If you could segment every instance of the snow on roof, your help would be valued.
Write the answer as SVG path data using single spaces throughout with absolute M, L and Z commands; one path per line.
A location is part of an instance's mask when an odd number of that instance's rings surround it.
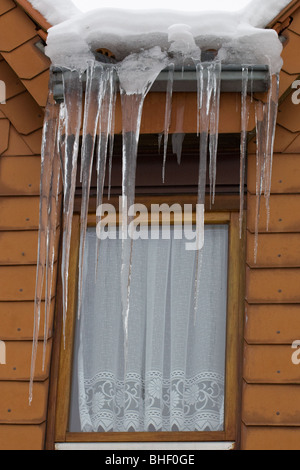
M 281 54 L 282 46 L 275 31 L 271 29 L 263 29 L 283 8 L 289 4 L 291 0 L 254 0 L 246 7 L 236 12 L 217 11 L 207 12 L 188 12 L 168 10 L 134 10 L 101 8 L 82 14 L 73 4 L 71 0 L 30 0 L 34 7 L 38 9 L 54 25 L 48 32 L 48 39 L 46 52 L 54 65 L 79 68 L 85 69 L 88 61 L 94 59 L 94 53 L 99 49 L 109 49 L 119 62 L 131 53 L 160 46 L 162 50 L 169 51 L 176 40 L 176 30 L 178 34 L 177 38 L 182 45 L 189 36 L 188 42 L 203 50 L 211 49 L 219 51 L 219 56 L 223 63 L 269 65 L 273 73 L 278 72 L 282 66 Z
M 74 4 L 71 0 L 29 0 L 33 7 L 40 12 L 51 25 L 55 25 L 63 22 L 77 15 L 82 13 Z

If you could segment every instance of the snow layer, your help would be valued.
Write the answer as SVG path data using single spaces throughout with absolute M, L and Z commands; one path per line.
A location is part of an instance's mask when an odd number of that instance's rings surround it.
M 100 9 L 92 12 L 84 13 L 69 20 L 57 25 L 49 30 L 48 41 L 46 52 L 54 65 L 80 68 L 85 69 L 89 60 L 94 58 L 94 53 L 97 49 L 106 48 L 113 52 L 119 62 L 131 53 L 136 53 L 143 49 L 149 49 L 159 45 L 163 51 L 169 51 L 171 44 L 169 40 L 170 28 L 174 29 L 174 25 L 186 25 L 196 44 L 202 50 L 213 49 L 219 51 L 219 56 L 223 63 L 248 64 L 271 64 L 272 73 L 278 72 L 282 65 L 281 57 L 282 46 L 275 31 L 271 29 L 259 29 L 244 21 L 240 13 L 224 12 L 202 12 L 196 13 L 161 10 L 137 11 L 106 9 Z M 174 34 L 170 36 L 174 39 Z
M 249 23 L 253 26 L 259 28 L 265 28 L 292 0 L 252 0 L 245 8 L 240 11 L 240 14 L 244 21 Z
M 72 0 L 29 0 L 33 7 L 40 12 L 51 25 L 55 25 L 63 22 L 81 13 L 81 11 L 73 4 Z

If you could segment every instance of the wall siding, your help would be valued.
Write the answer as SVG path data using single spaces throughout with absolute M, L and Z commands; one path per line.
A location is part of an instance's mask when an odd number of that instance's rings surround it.
M 0 280 L 0 339 L 6 342 L 6 364 L 0 366 L 0 450 L 44 450 L 45 442 L 51 353 L 55 302 L 54 297 L 51 306 L 51 319 L 49 327 L 45 370 L 42 366 L 42 358 L 43 320 L 41 325 L 35 378 L 33 403 L 30 407 L 28 401 L 32 343 L 34 299 L 37 252 L 37 243 L 39 216 L 39 198 L 41 131 L 43 123 L 43 107 L 46 103 L 49 60 L 33 45 L 40 40 L 36 25 L 13 0 L 0 0 L 0 79 L 7 83 L 7 103 L 0 105 Z
M 300 107 L 292 104 L 291 89 L 280 104 L 275 145 L 272 186 L 270 228 L 266 231 L 266 212 L 263 206 L 259 229 L 257 262 L 254 261 L 255 201 L 255 171 L 256 159 L 254 141 L 249 144 L 248 172 L 247 273 L 244 347 L 241 449 L 246 450 L 300 450 L 300 421 L 299 408 L 300 386 L 300 367 L 292 363 L 292 343 L 296 340 L 300 340 L 300 171 Z M 294 21 L 285 33 L 289 37 L 289 42 L 283 53 L 284 64 L 282 74 L 283 82 L 289 85 L 300 75 L 299 56 L 296 52 L 300 41 L 300 10 L 293 12 Z

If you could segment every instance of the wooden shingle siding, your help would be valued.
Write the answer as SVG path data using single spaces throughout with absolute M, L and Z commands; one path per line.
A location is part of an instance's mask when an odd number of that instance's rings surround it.
M 2 155 L 7 156 L 15 156 L 28 155 L 35 154 L 25 142 L 23 136 L 20 135 L 16 130 L 12 124 L 10 123 L 9 133 L 8 140 L 8 146 L 6 150 Z
M 279 267 L 283 268 L 287 266 L 293 267 L 300 267 L 300 233 L 291 233 L 287 234 L 283 237 L 281 233 L 276 234 L 272 233 L 259 234 L 258 239 L 258 250 L 256 262 L 255 262 L 254 257 L 255 235 L 249 232 L 248 231 L 247 242 L 247 253 L 248 265 L 252 268 L 272 268 Z
M 267 344 L 261 345 L 253 345 L 245 344 L 244 355 L 244 379 L 247 383 L 256 384 L 300 384 L 299 366 L 295 366 L 292 362 L 292 352 L 291 345 L 271 345 Z M 293 409 L 294 405 L 292 402 L 290 405 Z M 281 399 L 285 400 L 284 394 Z
M 18 425 L 14 424 L 10 425 L 0 425 L 0 450 L 42 450 L 44 447 L 46 427 L 46 422 L 38 425 L 29 424 L 31 425 Z
M 35 37 L 24 43 L 17 48 L 9 52 L 2 52 L 3 57 L 4 59 L 14 71 L 16 73 L 20 80 L 29 80 L 39 75 L 49 69 L 50 62 L 49 58 L 42 53 L 35 45 L 40 41 L 40 37 L 37 34 Z
M 42 422 L 46 421 L 46 416 L 48 392 L 48 381 L 36 383 L 35 390 L 36 398 L 30 407 L 28 400 L 28 382 L 18 382 L 16 381 L 12 382 L 0 381 L 0 388 L 1 401 L 0 406 L 0 425 L 9 423 L 20 424 L 39 424 Z
M 30 378 L 30 371 L 32 347 L 32 341 L 21 341 L 6 341 L 6 349 L 7 361 L 6 365 L 1 365 L 0 372 L 0 381 L 18 381 L 29 382 Z M 38 352 L 34 379 L 39 382 L 43 382 L 49 378 L 50 359 L 52 343 L 52 339 L 50 339 L 47 344 L 46 366 L 44 371 L 42 366 L 43 342 L 39 342 Z M 27 388 L 25 395 L 25 399 L 28 400 L 29 396 Z
M 43 126 L 43 116 L 44 114 L 40 107 L 32 97 L 26 90 L 25 92 L 15 96 L 7 101 L 6 104 L 0 104 L 0 108 L 4 113 L 13 125 L 18 132 L 22 135 L 27 135 L 39 129 Z
M 45 443 L 49 382 L 55 303 L 55 297 L 52 297 L 45 369 L 42 368 L 45 302 L 41 302 L 41 321 L 32 406 L 28 404 L 34 316 L 34 304 L 39 216 L 40 158 L 43 120 L 48 88 L 49 67 L 50 61 L 35 45 L 45 34 L 40 34 L 40 26 L 26 14 L 25 10 L 12 0 L 0 0 L 0 79 L 6 83 L 6 103 L 0 106 L 0 339 L 6 343 L 6 364 L 0 366 L 0 450 L 44 450 Z M 55 268 L 54 285 L 57 274 L 57 262 Z M 57 242 L 56 260 L 58 250 Z
M 283 158 L 282 154 L 275 153 L 273 161 L 272 182 L 272 194 L 299 194 L 300 190 L 300 153 L 292 154 L 285 153 Z M 248 181 L 248 192 L 252 195 L 256 195 L 256 157 L 254 154 L 250 154 L 248 160 L 248 170 L 249 174 Z M 289 171 L 293 167 L 293 172 Z
M 245 339 L 247 343 L 252 345 L 257 344 L 267 345 L 276 344 L 281 345 L 285 344 L 289 346 L 293 343 L 295 337 L 300 338 L 300 324 L 299 320 L 300 312 L 300 304 L 246 304 L 246 322 Z
M 255 198 L 256 160 L 254 142 L 250 142 L 248 161 L 247 252 L 247 279 L 246 290 L 243 379 L 242 422 L 241 447 L 245 450 L 300 450 L 300 367 L 292 363 L 292 355 L 295 350 L 291 347 L 294 341 L 300 340 L 300 138 L 300 107 L 293 104 L 291 90 L 284 93 L 284 98 L 279 107 L 273 167 L 272 192 L 270 203 L 271 210 L 269 231 L 266 230 L 266 213 L 264 196 L 261 200 L 261 213 L 259 229 L 257 263 L 254 259 L 256 196 Z M 289 40 L 283 53 L 282 92 L 300 76 L 299 54 L 295 52 L 300 44 L 300 8 L 292 14 L 294 20 L 285 34 Z
M 0 304 L 0 313 L 1 337 L 3 341 L 31 341 L 33 333 L 33 317 L 34 305 L 33 301 L 21 302 L 6 302 L 2 301 Z M 53 331 L 53 322 L 55 306 L 55 298 L 52 299 L 50 313 L 50 327 L 48 333 L 48 339 L 52 337 Z M 39 339 L 43 341 L 44 335 L 44 313 L 45 305 L 43 301 L 41 304 L 41 322 Z
M 0 298 L 4 301 L 27 301 L 34 300 L 35 292 L 36 266 L 21 266 L 0 266 Z M 56 278 L 54 275 L 53 280 L 53 287 L 52 292 L 55 292 Z M 54 269 L 55 274 L 57 270 L 55 264 Z M 43 293 L 43 299 L 45 298 Z
M 242 425 L 242 442 L 244 443 L 243 448 L 245 450 L 268 450 L 272 451 L 289 450 L 294 450 L 299 448 L 300 436 L 300 427 L 270 426 L 271 427 L 263 426 L 246 426 Z
M 39 196 L 31 197 L 0 197 L 0 231 L 22 230 L 37 230 L 39 226 Z
M 291 407 L 291 403 L 296 404 L 300 402 L 300 387 L 297 385 L 251 385 L 245 383 L 243 390 L 245 407 L 244 418 L 245 425 L 257 426 L 261 425 L 278 426 L 300 426 L 300 406 Z M 283 395 L 285 398 L 283 401 Z
M 2 156 L 0 160 L 0 196 L 21 195 L 31 195 L 38 196 L 40 192 L 40 174 L 41 162 L 39 156 L 20 156 L 10 157 Z

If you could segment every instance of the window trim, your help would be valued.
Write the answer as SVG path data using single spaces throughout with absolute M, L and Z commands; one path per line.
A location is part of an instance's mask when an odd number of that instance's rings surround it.
M 80 228 L 80 214 L 74 214 L 71 244 L 71 253 L 69 275 L 68 313 L 66 323 L 66 342 L 64 347 L 61 322 L 60 317 L 61 305 L 56 306 L 56 345 L 53 352 L 52 377 L 50 388 L 49 415 L 48 421 L 46 447 L 53 448 L 58 443 L 153 442 L 239 442 L 240 401 L 241 385 L 241 360 L 244 304 L 245 264 L 245 236 L 239 237 L 239 213 L 234 211 L 223 212 L 206 212 L 205 217 L 205 224 L 227 224 L 229 228 L 228 279 L 226 350 L 225 397 L 225 430 L 220 432 L 161 432 L 111 433 L 72 433 L 68 432 L 72 377 L 73 349 L 75 332 L 76 312 L 76 301 L 78 278 L 78 271 Z M 155 197 L 141 198 L 137 201 L 148 205 L 157 202 Z M 96 220 L 95 214 L 89 214 L 88 225 L 93 226 Z M 160 196 L 159 203 L 169 202 L 170 197 Z M 184 204 L 183 200 L 178 195 L 177 202 Z M 61 291 L 61 280 L 58 279 L 58 290 Z

